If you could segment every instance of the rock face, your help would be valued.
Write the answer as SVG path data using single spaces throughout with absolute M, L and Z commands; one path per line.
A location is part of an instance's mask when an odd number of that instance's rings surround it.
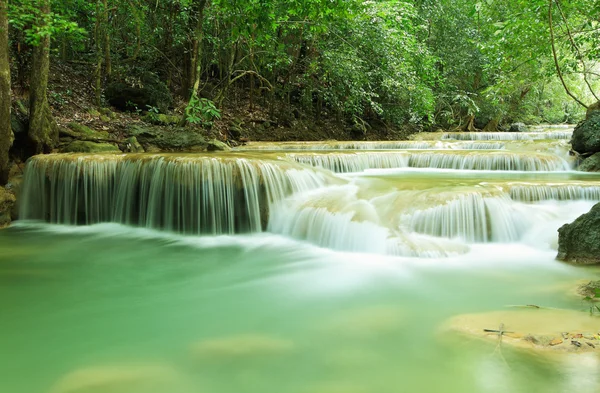
M 600 152 L 600 111 L 594 111 L 589 114 L 587 119 L 578 124 L 573 133 L 572 140 L 571 138 L 572 149 L 578 153 L 584 155 L 589 155 Z
M 6 227 L 10 224 L 11 220 L 11 212 L 16 200 L 15 196 L 4 188 L 0 186 L 0 228 Z
M 573 223 L 564 225 L 558 230 L 559 234 L 559 243 L 557 259 L 568 262 L 580 264 L 600 264 L 600 203 L 598 203 L 587 213 L 576 219 Z
M 527 132 L 528 130 L 527 126 L 523 123 L 512 123 L 510 127 L 510 132 Z
M 590 157 L 586 158 L 577 168 L 577 170 L 581 171 L 590 172 L 600 172 L 600 153 L 596 153 Z

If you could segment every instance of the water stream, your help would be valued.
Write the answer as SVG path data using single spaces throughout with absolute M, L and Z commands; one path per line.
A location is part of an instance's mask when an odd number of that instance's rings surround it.
M 421 134 L 422 142 L 251 144 L 236 152 L 207 154 L 49 155 L 32 158 L 26 168 L 19 223 L 0 233 L 0 308 L 2 315 L 0 342 L 0 392 L 15 393 L 375 393 L 418 392 L 429 393 L 599 392 L 600 359 L 594 355 L 541 356 L 506 348 L 499 354 L 494 345 L 453 335 L 444 330 L 445 320 L 460 314 L 501 310 L 510 305 L 533 304 L 584 311 L 582 301 L 569 293 L 578 280 L 600 278 L 599 270 L 578 268 L 555 261 L 558 228 L 589 210 L 600 198 L 600 175 L 575 172 L 563 139 L 569 129 L 551 129 L 519 134 Z

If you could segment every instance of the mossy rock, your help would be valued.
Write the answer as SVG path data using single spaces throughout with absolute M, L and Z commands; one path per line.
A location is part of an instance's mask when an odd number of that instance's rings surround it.
M 588 155 L 600 152 L 600 111 L 592 111 L 587 119 L 578 124 L 573 133 L 571 141 L 573 150 L 581 154 Z
M 116 114 L 108 108 L 99 108 L 99 110 L 98 110 L 100 114 L 107 117 L 111 119 L 115 119 L 116 118 Z
M 119 148 L 113 144 L 105 143 L 99 143 L 87 141 L 73 141 L 65 147 L 61 149 L 61 152 L 66 153 L 108 153 L 113 152 L 117 153 L 121 152 Z
M 92 115 L 93 116 L 100 116 L 100 112 L 96 109 L 95 108 L 91 108 L 89 109 L 88 110 L 88 114 Z
M 207 149 L 209 151 L 227 151 L 232 149 L 227 145 L 227 144 L 216 139 L 213 139 L 208 142 Z
M 143 120 L 151 124 L 160 125 L 177 125 L 182 123 L 182 118 L 179 116 L 161 114 L 151 113 L 147 113 L 143 118 Z
M 161 151 L 170 152 L 191 152 L 204 151 L 207 149 L 208 143 L 204 136 L 197 131 L 192 129 L 180 127 L 170 127 L 166 128 L 157 126 L 151 127 L 146 127 L 135 125 L 128 128 L 128 134 L 136 138 L 147 152 L 157 152 Z
M 6 227 L 10 224 L 11 220 L 11 212 L 16 202 L 16 199 L 14 195 L 3 187 L 0 187 L 0 228 Z
M 100 115 L 99 118 L 101 121 L 107 123 L 111 121 L 111 118 L 107 116 L 103 115 Z
M 558 254 L 557 259 L 571 263 L 582 264 L 600 264 L 600 203 L 598 203 L 587 213 L 576 219 L 573 223 L 563 225 L 558 231 L 559 235 L 558 240 Z
M 124 151 L 135 153 L 141 153 L 145 152 L 144 148 L 143 147 L 138 141 L 136 137 L 131 137 L 125 140 L 125 147 Z
M 84 125 L 79 123 L 72 122 L 67 125 L 71 132 L 62 130 L 64 131 L 62 132 L 74 138 L 91 139 L 89 138 L 98 139 L 108 139 L 110 134 L 106 131 L 96 131 Z
M 595 154 L 585 159 L 577 168 L 577 170 L 581 171 L 590 172 L 600 172 L 600 153 L 595 153 Z

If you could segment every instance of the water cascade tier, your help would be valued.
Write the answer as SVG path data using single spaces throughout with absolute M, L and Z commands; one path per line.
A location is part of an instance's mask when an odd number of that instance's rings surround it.
M 413 138 L 420 141 L 431 140 L 454 141 L 516 141 L 539 140 L 569 140 L 572 136 L 573 132 L 573 128 L 564 128 L 566 129 L 543 131 L 519 132 L 437 132 L 416 134 Z
M 303 153 L 288 153 L 287 157 L 301 163 L 323 168 L 339 173 L 358 172 L 369 169 L 412 168 L 455 169 L 478 170 L 525 171 L 566 171 L 570 169 L 569 163 L 564 159 L 556 155 L 536 152 L 482 151 L 400 151 L 394 152 L 386 151 L 384 152 L 351 152 Z
M 266 224 L 270 205 L 293 193 L 324 186 L 327 182 L 327 175 L 283 161 L 253 160 L 245 158 L 192 155 L 79 155 L 57 155 L 35 156 L 27 163 L 20 214 L 22 219 L 64 224 L 92 224 L 102 222 L 113 222 L 186 233 L 209 234 L 225 234 L 261 231 Z
M 415 150 L 431 149 L 472 150 L 497 150 L 505 148 L 505 143 L 494 141 L 458 141 L 416 140 L 410 141 L 342 141 L 320 142 L 253 142 L 236 149 L 244 151 L 253 150 L 280 151 L 312 151 L 335 150 Z

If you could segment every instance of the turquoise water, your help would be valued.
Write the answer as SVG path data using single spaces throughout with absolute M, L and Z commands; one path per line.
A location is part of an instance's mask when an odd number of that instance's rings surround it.
M 210 392 L 216 393 L 391 392 L 486 392 L 598 392 L 596 369 L 587 370 L 584 365 L 575 367 L 502 348 L 498 353 L 494 345 L 458 338 L 442 329 L 444 321 L 457 314 L 498 310 L 510 305 L 532 304 L 585 310 L 585 304 L 568 294 L 577 280 L 599 277 L 598 270 L 576 268 L 554 261 L 555 251 L 518 244 L 474 244 L 468 254 L 453 258 L 427 259 L 379 256 L 368 254 L 336 252 L 271 234 L 218 237 L 184 237 L 114 224 L 74 227 L 29 223 L 0 231 L 0 307 L 2 311 L 0 342 L 0 392 L 173 393 Z

